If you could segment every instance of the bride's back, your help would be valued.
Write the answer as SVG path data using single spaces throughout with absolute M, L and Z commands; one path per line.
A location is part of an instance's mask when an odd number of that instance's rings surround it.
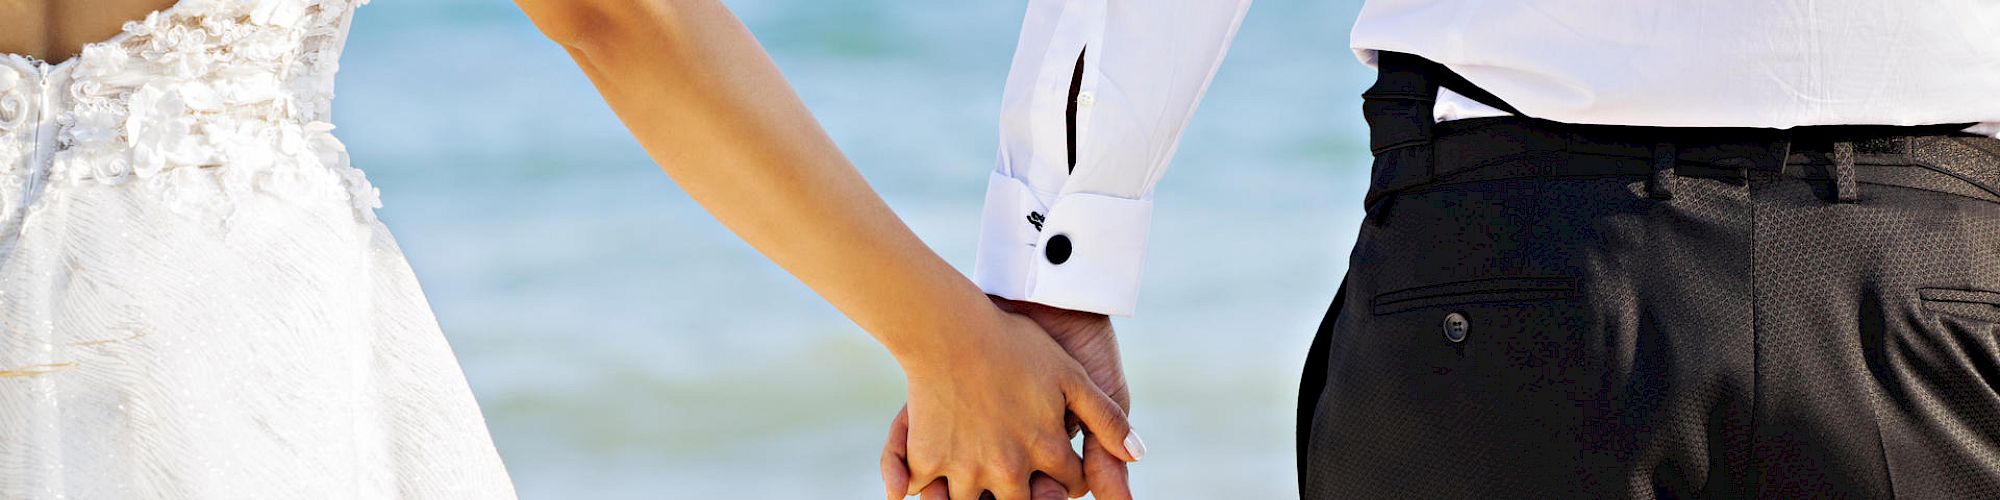
M 17 54 L 54 62 L 65 60 L 79 53 L 84 45 L 110 38 L 119 33 L 124 23 L 145 18 L 149 13 L 171 7 L 176 0 L 14 0 L 0 2 L 0 53 Z

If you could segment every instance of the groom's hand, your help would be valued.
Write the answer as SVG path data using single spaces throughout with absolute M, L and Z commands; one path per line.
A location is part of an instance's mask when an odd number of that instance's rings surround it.
M 997 306 L 1008 312 L 1027 316 L 1038 324 L 1083 366 L 1094 383 L 1129 413 L 1131 406 L 1115 335 L 1109 318 L 1105 315 L 1061 309 L 1033 303 L 1014 301 L 992 297 Z M 1084 438 L 1084 470 L 1088 489 L 1100 500 L 1130 500 L 1127 464 L 1096 442 L 1094 435 Z M 889 499 L 901 498 L 901 492 L 908 491 L 909 473 L 905 460 L 908 423 L 906 412 L 900 412 L 892 425 L 881 461 L 882 473 Z M 1067 496 L 1062 485 L 1044 475 L 1036 474 L 1030 486 L 1034 500 L 1057 500 Z M 930 485 L 923 491 L 922 500 L 947 500 L 945 484 L 941 481 Z M 1142 444 L 1127 443 L 1127 448 L 1143 454 Z M 1073 432 L 1079 428 L 1073 415 L 1069 420 Z
M 1056 308 L 1036 303 L 1015 301 L 989 296 L 1002 310 L 1026 316 L 1038 323 L 1084 368 L 1094 383 L 1130 414 L 1131 402 L 1123 373 L 1120 353 L 1111 321 L 1107 315 Z M 1084 471 L 1088 488 L 1098 500 L 1126 500 L 1131 498 L 1128 476 L 1127 464 L 1097 443 L 1092 435 L 1084 439 Z M 1127 443 L 1127 447 L 1143 454 L 1143 443 Z M 1073 430 L 1077 428 L 1076 419 L 1072 415 L 1069 420 Z

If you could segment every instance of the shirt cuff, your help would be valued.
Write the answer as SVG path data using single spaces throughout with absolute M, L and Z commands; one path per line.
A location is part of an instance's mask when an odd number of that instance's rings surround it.
M 1136 306 L 1153 204 L 1150 200 L 1138 200 L 1091 193 L 1069 193 L 1058 196 L 1052 207 L 1044 206 L 1025 183 L 995 171 L 990 176 L 973 279 L 988 294 L 1066 309 L 1119 316 L 1131 316 Z

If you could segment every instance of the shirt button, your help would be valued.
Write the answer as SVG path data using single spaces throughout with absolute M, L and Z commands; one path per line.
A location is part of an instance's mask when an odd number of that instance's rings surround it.
M 1095 100 L 1093 93 L 1086 92 L 1078 93 L 1077 100 L 1077 105 L 1080 107 L 1089 107 L 1093 105 Z
M 1446 314 L 1443 324 L 1443 332 L 1447 340 L 1455 343 L 1465 341 L 1469 328 L 1469 322 L 1463 314 L 1456 312 Z
M 1051 264 L 1060 265 L 1066 262 L 1071 255 L 1072 249 L 1072 245 L 1070 239 L 1065 235 L 1058 234 L 1051 237 L 1046 245 L 1045 252 L 1045 256 Z

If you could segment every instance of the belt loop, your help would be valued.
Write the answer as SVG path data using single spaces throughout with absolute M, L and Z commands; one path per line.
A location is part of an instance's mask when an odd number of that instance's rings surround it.
M 1855 145 L 1853 141 L 1841 140 L 1833 143 L 1833 188 L 1836 200 L 1841 203 L 1851 203 L 1859 200 L 1858 185 L 1855 162 Z
M 1671 142 L 1658 142 L 1653 148 L 1653 172 L 1646 185 L 1648 196 L 1653 199 L 1662 200 L 1670 200 L 1673 196 L 1673 183 L 1675 179 L 1675 170 L 1677 155 L 1675 144 Z

